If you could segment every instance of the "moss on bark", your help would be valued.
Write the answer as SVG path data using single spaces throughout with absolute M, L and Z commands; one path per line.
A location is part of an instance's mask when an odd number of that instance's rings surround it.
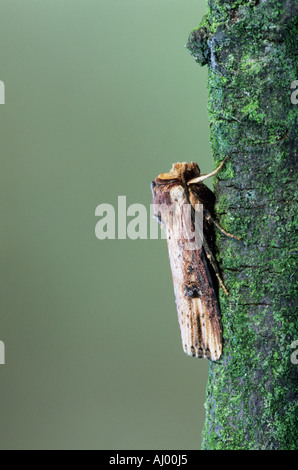
M 296 449 L 298 440 L 298 416 L 297 399 L 298 365 L 291 362 L 292 342 L 298 339 L 296 304 L 297 290 L 295 251 L 297 247 L 297 237 L 295 233 L 295 219 L 297 211 L 297 127 L 298 105 L 291 103 L 291 83 L 298 79 L 297 60 L 297 28 L 298 8 L 296 0 L 209 0 L 207 14 L 198 28 L 191 32 L 187 47 L 200 65 L 208 64 L 209 110 L 212 149 L 216 166 L 228 154 L 231 158 L 215 180 L 217 218 L 226 230 L 242 237 L 240 242 L 217 235 L 218 256 L 230 294 L 227 298 L 222 292 L 220 298 L 224 332 L 224 353 L 219 363 L 211 363 L 207 392 L 206 410 L 207 414 L 203 435 L 203 449 Z

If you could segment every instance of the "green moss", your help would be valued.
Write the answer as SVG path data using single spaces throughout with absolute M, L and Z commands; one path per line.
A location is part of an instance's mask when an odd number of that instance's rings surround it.
M 291 92 L 290 85 L 297 76 L 296 39 L 297 29 L 297 6 L 293 0 L 259 2 L 211 0 L 206 15 L 200 27 L 202 40 L 194 48 L 190 37 L 189 48 L 200 64 L 208 63 L 209 112 L 212 150 L 216 166 L 226 155 L 231 157 L 214 183 L 217 199 L 216 211 L 219 221 L 226 230 L 242 237 L 241 241 L 226 238 L 217 232 L 218 257 L 230 295 L 219 292 L 224 334 L 224 354 L 218 363 L 211 363 L 207 391 L 206 411 L 207 416 L 203 434 L 203 449 L 295 449 L 297 442 L 298 417 L 296 384 L 298 377 L 298 367 L 291 363 L 291 342 L 298 337 L 296 308 L 297 284 L 295 277 L 296 263 L 293 255 L 297 246 L 297 196 L 295 175 L 298 107 L 290 103 Z
M 258 100 L 250 100 L 250 102 L 243 107 L 241 109 L 241 113 L 243 113 L 244 117 L 246 116 L 250 119 L 255 121 L 260 124 L 265 120 L 266 116 L 266 114 L 260 110 L 260 108 Z

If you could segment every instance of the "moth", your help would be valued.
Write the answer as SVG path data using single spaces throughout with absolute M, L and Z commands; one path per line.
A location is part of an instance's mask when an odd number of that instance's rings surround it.
M 202 181 L 218 173 L 228 158 L 227 156 L 216 170 L 206 175 L 201 175 L 199 166 L 195 163 L 175 163 L 169 173 L 162 173 L 152 183 L 153 203 L 154 215 L 165 228 L 166 234 L 176 302 L 183 349 L 186 354 L 194 357 L 210 359 L 214 361 L 219 359 L 222 353 L 222 325 L 215 284 L 219 283 L 223 290 L 228 295 L 213 253 L 213 224 L 226 235 L 238 239 L 239 238 L 225 231 L 214 219 L 214 212 L 215 194 Z M 202 230 L 198 233 L 198 208 L 202 209 Z M 196 244 L 190 244 L 190 235 L 195 239 L 197 234 Z M 185 225 L 189 225 L 185 231 Z

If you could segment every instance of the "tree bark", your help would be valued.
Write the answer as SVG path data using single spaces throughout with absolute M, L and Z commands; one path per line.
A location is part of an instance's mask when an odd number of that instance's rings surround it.
M 216 166 L 229 154 L 230 159 L 215 181 L 217 219 L 226 230 L 243 238 L 240 242 L 217 234 L 217 255 L 230 296 L 220 293 L 220 302 L 224 332 L 224 352 L 218 363 L 211 362 L 207 388 L 206 419 L 203 434 L 203 449 L 295 450 L 298 442 L 297 400 L 298 366 L 293 359 L 293 342 L 298 340 L 296 305 L 297 291 L 295 252 L 297 245 L 295 230 L 297 165 L 297 122 L 298 106 L 293 102 L 291 84 L 298 78 L 297 61 L 297 25 L 298 11 L 297 0 L 209 0 L 207 13 L 199 27 L 191 32 L 187 47 L 200 65 L 208 64 L 209 112 L 212 150 Z

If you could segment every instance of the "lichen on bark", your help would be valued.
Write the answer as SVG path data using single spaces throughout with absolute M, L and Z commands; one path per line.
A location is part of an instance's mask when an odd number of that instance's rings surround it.
M 215 182 L 217 218 L 226 230 L 242 237 L 241 242 L 217 234 L 217 255 L 230 295 L 219 294 L 224 331 L 224 353 L 219 363 L 211 363 L 207 388 L 206 419 L 203 435 L 203 449 L 266 449 L 293 450 L 297 448 L 298 436 L 298 416 L 297 399 L 298 365 L 291 362 L 292 343 L 298 339 L 297 320 L 297 288 L 295 252 L 297 248 L 296 222 L 297 196 L 296 186 L 297 172 L 297 126 L 298 106 L 291 102 L 291 83 L 298 79 L 297 32 L 298 5 L 296 0 L 209 0 L 206 15 L 200 25 L 190 34 L 187 48 L 199 64 L 208 66 L 209 110 L 211 145 L 216 166 L 227 154 L 231 157 Z

